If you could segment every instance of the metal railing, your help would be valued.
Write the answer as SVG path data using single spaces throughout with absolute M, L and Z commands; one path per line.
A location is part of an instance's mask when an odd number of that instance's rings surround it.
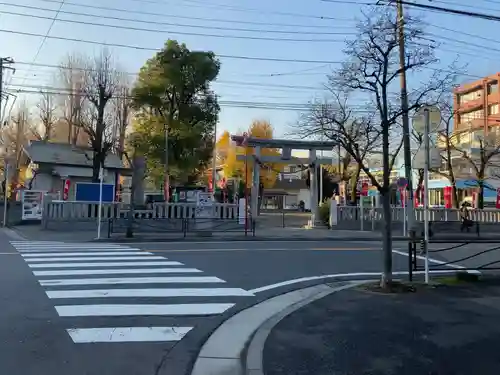
M 459 271 L 463 272 L 476 271 L 475 272 L 500 270 L 500 236 L 496 238 L 493 236 L 480 238 L 471 236 L 461 237 L 456 234 L 451 236 L 453 238 L 431 238 L 426 245 L 421 236 L 413 236 L 408 243 L 408 262 L 409 280 L 412 281 L 414 272 L 421 271 L 425 269 L 423 262 L 422 262 L 427 251 L 431 261 L 429 263 L 429 271 Z M 435 248 L 430 248 L 430 245 L 440 244 L 443 247 Z
M 175 218 L 171 219 L 163 218 L 151 218 L 133 219 L 131 223 L 128 218 L 119 218 L 115 219 L 108 219 L 108 239 L 114 234 L 125 234 L 131 225 L 133 234 L 176 234 L 185 238 L 189 233 L 198 234 L 222 232 L 227 233 L 242 233 L 245 237 L 250 235 L 254 237 L 256 229 L 255 220 L 249 220 L 248 223 L 241 224 L 238 219 L 202 218 L 196 218 L 192 219 L 188 218 Z

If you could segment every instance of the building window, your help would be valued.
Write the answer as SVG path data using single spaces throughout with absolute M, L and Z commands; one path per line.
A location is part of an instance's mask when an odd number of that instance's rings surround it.
M 461 123 L 463 123 L 478 119 L 483 119 L 484 117 L 484 111 L 482 108 L 481 110 L 477 110 L 466 113 L 462 113 L 461 116 Z
M 498 93 L 498 81 L 493 81 L 493 82 L 488 84 L 488 94 Z
M 500 108 L 499 104 L 493 104 L 488 106 L 488 115 L 495 115 L 500 113 Z
M 292 173 L 296 173 L 297 169 L 297 167 L 295 166 L 290 166 L 289 168 L 289 172 Z
M 481 98 L 481 90 L 477 90 L 464 94 L 458 95 L 458 103 L 464 103 Z

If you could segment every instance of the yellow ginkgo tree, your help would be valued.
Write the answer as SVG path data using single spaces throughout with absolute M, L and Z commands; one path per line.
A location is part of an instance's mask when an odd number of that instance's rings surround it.
M 243 180 L 247 177 L 247 187 L 251 186 L 252 182 L 253 164 L 251 161 L 246 165 L 244 161 L 238 160 L 238 155 L 253 155 L 255 150 L 251 147 L 244 147 L 236 146 L 230 139 L 229 133 L 224 133 L 219 140 L 217 144 L 217 155 L 222 155 L 224 175 L 228 178 L 237 178 Z M 260 179 L 266 189 L 274 186 L 278 174 L 281 166 L 279 163 L 264 163 L 259 161 L 261 168 Z M 273 139 L 273 129 L 271 124 L 267 121 L 254 120 L 246 133 L 251 137 L 266 139 Z M 279 156 L 280 152 L 276 149 L 270 148 L 261 148 L 261 156 Z

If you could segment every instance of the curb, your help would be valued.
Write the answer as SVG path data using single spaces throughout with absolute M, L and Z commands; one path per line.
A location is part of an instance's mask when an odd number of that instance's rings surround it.
M 29 240 L 28 239 L 16 230 L 8 227 L 3 227 L 5 228 L 2 228 L 3 233 L 12 240 L 23 241 Z
M 242 375 L 247 374 L 258 375 L 262 374 L 262 355 L 263 345 L 270 331 L 279 321 L 294 311 L 316 300 L 338 291 L 359 285 L 360 281 L 348 283 L 336 288 L 327 284 L 322 284 L 296 290 L 267 299 L 234 315 L 223 323 L 211 334 L 203 345 L 193 365 L 191 375 Z M 245 350 L 250 341 L 250 345 L 245 358 Z M 246 364 L 247 370 L 243 369 Z M 273 318 L 278 320 L 274 322 Z
M 136 243 L 159 242 L 187 242 L 185 243 L 194 242 L 199 242 L 203 239 L 203 242 L 219 242 L 223 241 L 238 242 L 281 242 L 286 241 L 309 242 L 343 241 L 369 242 L 376 241 L 382 241 L 382 238 L 378 237 L 357 237 L 353 236 L 335 237 L 305 238 L 295 238 L 291 236 L 289 237 L 284 237 L 280 238 L 274 237 L 256 237 L 246 238 L 238 237 L 234 238 L 222 237 L 214 237 L 172 238 L 159 237 L 159 238 L 151 237 L 153 238 L 126 238 L 110 239 L 106 238 L 97 240 L 98 239 L 93 239 L 84 242 L 120 243 Z M 393 237 L 392 241 L 407 241 L 407 237 Z
M 273 328 L 281 321 L 289 315 L 301 308 L 315 301 L 325 297 L 330 294 L 355 287 L 366 282 L 367 281 L 355 281 L 344 285 L 335 287 L 327 284 L 322 284 L 331 288 L 328 292 L 314 296 L 290 306 L 279 312 L 270 318 L 258 328 L 251 339 L 246 352 L 245 362 L 246 368 L 245 375 L 264 375 L 263 364 L 263 355 L 265 343 Z

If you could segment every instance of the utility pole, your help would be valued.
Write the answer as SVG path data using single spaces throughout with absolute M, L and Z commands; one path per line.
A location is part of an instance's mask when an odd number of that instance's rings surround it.
M 9 57 L 6 58 L 0 58 L 0 122 L 3 118 L 3 112 L 2 105 L 3 107 L 2 101 L 4 93 L 3 90 L 3 82 L 4 74 L 3 74 L 5 69 L 9 69 L 13 71 L 13 74 L 16 70 L 8 65 L 15 63 L 13 59 Z M 3 125 L 3 123 L 0 123 L 1 128 Z
M 407 86 L 406 78 L 405 45 L 404 19 L 403 8 L 403 4 L 402 0 L 396 0 L 397 4 L 397 28 L 399 47 L 399 62 L 401 71 L 400 78 L 401 104 L 402 114 L 403 136 L 404 163 L 405 167 L 405 175 L 407 182 L 408 204 L 408 208 L 407 212 L 408 216 L 408 225 L 407 227 L 409 230 L 413 228 L 414 216 L 413 191 L 412 180 L 411 153 L 411 138 L 409 122 Z
M 14 68 L 7 66 L 14 63 L 13 58 L 0 58 L 0 128 L 3 127 L 3 113 L 2 109 L 3 85 L 3 80 L 4 76 L 3 74 L 5 69 L 10 69 L 15 72 Z M 9 167 L 9 163 L 6 158 L 4 161 L 4 174 L 3 195 L 4 193 L 3 202 L 3 219 L 2 224 L 5 228 L 7 225 L 8 207 L 7 209 L 8 202 L 8 198 L 7 194 L 9 182 L 9 177 L 8 173 Z

